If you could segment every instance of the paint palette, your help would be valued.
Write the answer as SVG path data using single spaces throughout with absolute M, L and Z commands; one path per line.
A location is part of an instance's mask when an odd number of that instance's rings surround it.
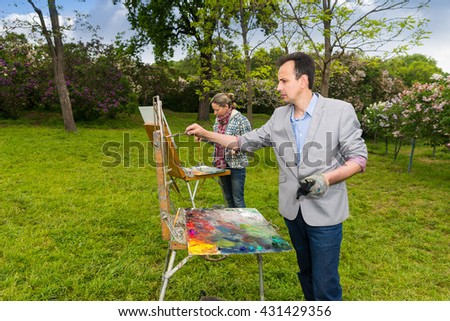
M 188 252 L 193 255 L 244 254 L 278 252 L 288 251 L 293 248 L 281 237 L 267 220 L 263 216 L 259 211 L 253 208 L 239 208 L 207 209 L 198 208 L 194 209 L 185 209 L 186 227 L 186 232 L 188 244 Z

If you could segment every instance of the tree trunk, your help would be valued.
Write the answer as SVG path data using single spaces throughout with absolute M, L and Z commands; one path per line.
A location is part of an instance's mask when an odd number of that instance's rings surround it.
M 212 77 L 212 54 L 208 52 L 204 52 L 206 47 L 208 51 L 208 45 L 200 48 L 200 68 L 201 90 L 201 95 L 199 101 L 199 107 L 198 111 L 197 120 L 201 121 L 205 121 L 209 120 L 209 102 L 211 87 L 210 89 Z M 212 39 L 209 40 L 212 41 Z
M 322 72 L 322 80 L 321 85 L 320 94 L 325 97 L 328 97 L 329 93 L 329 84 L 330 74 L 331 64 L 327 57 L 327 54 L 325 54 L 325 59 Z
M 77 130 L 73 116 L 73 115 L 69 92 L 65 79 L 64 66 L 64 53 L 59 22 L 58 12 L 55 4 L 55 0 L 48 0 L 49 10 L 51 21 L 55 50 L 54 49 L 55 56 L 53 56 L 54 76 L 57 87 L 65 129 L 67 132 L 76 132 Z
M 400 139 L 396 139 L 394 150 L 394 161 L 396 161 L 398 155 L 401 147 L 402 145 L 402 138 Z
M 412 168 L 413 158 L 415 147 L 416 139 L 413 137 L 411 141 L 411 150 L 409 162 L 408 167 L 408 173 L 410 173 Z
M 65 130 L 68 132 L 77 132 L 77 130 L 73 115 L 69 91 L 65 79 L 62 59 L 58 56 L 53 59 L 54 71 L 54 77 L 57 88 L 60 103 Z
M 253 103 L 252 99 L 253 95 L 252 81 L 250 76 L 251 68 L 250 66 L 247 67 L 247 65 L 251 65 L 250 64 L 250 59 L 246 60 L 246 66 L 247 72 L 246 79 L 246 90 L 247 110 L 247 117 L 251 125 L 253 125 L 253 110 L 252 112 L 253 107 Z
M 205 120 L 209 120 L 209 94 L 207 93 L 203 93 L 202 97 L 200 97 L 198 114 L 197 119 L 198 120 L 204 121 Z
M 332 53 L 331 38 L 330 34 L 331 28 L 331 20 L 326 16 L 330 14 L 330 4 L 328 0 L 323 0 L 323 8 L 325 14 L 323 20 L 323 26 L 325 31 L 324 40 L 324 55 L 322 71 L 322 76 L 321 89 L 320 94 L 325 97 L 328 97 L 329 93 L 329 84 L 331 69 Z
M 242 35 L 244 55 L 246 71 L 245 73 L 246 85 L 246 90 L 247 112 L 247 117 L 251 125 L 253 120 L 252 113 L 252 94 L 253 92 L 251 76 L 251 61 L 250 57 L 249 46 L 247 37 L 248 33 L 248 22 L 245 17 L 243 0 L 240 0 L 240 22 Z
M 55 0 L 48 0 L 48 4 L 54 42 L 52 43 L 51 34 L 47 28 L 42 12 L 34 3 L 32 0 L 28 0 L 28 1 L 38 15 L 40 22 L 42 33 L 46 40 L 52 59 L 55 83 L 56 84 L 65 128 L 69 132 L 76 132 L 77 130 L 73 116 L 71 103 L 69 93 L 65 79 L 64 72 L 64 56 L 63 45 L 61 37 L 61 29 L 59 23 L 59 17 L 55 2 Z

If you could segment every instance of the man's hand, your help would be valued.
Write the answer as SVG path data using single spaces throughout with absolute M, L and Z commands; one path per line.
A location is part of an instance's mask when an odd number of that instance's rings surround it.
M 239 149 L 238 142 L 238 137 L 230 135 L 221 134 L 206 130 L 199 125 L 194 123 L 194 124 L 188 126 L 185 130 L 185 134 L 190 135 L 194 135 L 207 141 L 211 143 L 216 143 L 221 145 L 227 149 L 234 150 Z
M 300 181 L 300 186 L 297 192 L 297 200 L 301 195 L 306 196 L 306 195 L 310 196 L 314 198 L 319 198 L 324 195 L 328 188 L 328 182 L 326 178 L 323 174 L 318 175 L 313 175 L 306 178 Z

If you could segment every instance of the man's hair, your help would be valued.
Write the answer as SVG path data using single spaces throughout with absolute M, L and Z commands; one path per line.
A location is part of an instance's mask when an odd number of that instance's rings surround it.
M 295 71 L 296 79 L 298 79 L 304 74 L 308 76 L 309 85 L 309 89 L 313 89 L 315 74 L 315 63 L 312 57 L 306 53 L 300 52 L 295 52 L 290 54 L 282 56 L 278 60 L 276 64 L 278 68 L 287 62 L 292 60 L 295 64 L 294 71 Z

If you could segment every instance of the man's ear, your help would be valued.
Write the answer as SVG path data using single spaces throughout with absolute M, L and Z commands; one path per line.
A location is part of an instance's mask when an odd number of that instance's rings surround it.
M 308 88 L 309 86 L 309 77 L 305 74 L 303 74 L 300 78 L 302 86 L 305 88 Z

